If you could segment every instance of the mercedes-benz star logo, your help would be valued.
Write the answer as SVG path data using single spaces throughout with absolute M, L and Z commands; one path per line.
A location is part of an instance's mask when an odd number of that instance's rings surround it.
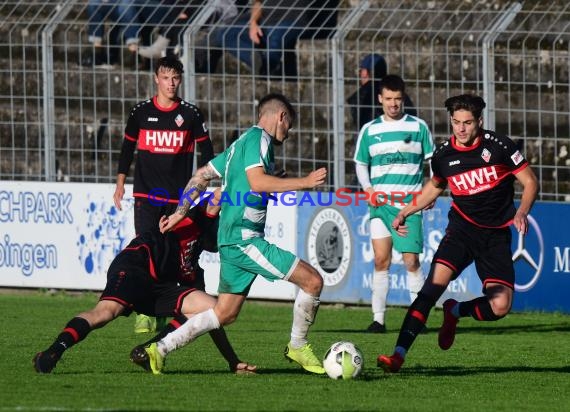
M 515 283 L 515 291 L 520 292 L 525 292 L 531 289 L 537 282 L 540 276 L 542 270 L 544 257 L 544 244 L 542 234 L 539 226 L 532 216 L 528 215 L 528 221 L 533 228 L 536 234 L 540 250 L 538 256 L 532 256 L 526 248 L 525 245 L 525 236 L 519 232 L 518 237 L 517 247 L 512 256 L 513 262 L 523 259 L 528 265 L 534 269 L 534 273 L 529 282 L 522 285 Z

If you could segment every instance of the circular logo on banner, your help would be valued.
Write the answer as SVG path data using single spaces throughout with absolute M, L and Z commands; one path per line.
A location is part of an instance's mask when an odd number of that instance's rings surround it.
M 310 223 L 307 244 L 307 252 L 309 263 L 318 270 L 324 280 L 325 286 L 333 286 L 339 284 L 347 274 L 351 262 L 352 242 L 349 226 L 343 214 L 334 208 L 325 208 L 318 211 Z
M 534 247 L 529 250 L 526 237 L 522 234 L 515 234 L 518 235 L 517 245 L 512 257 L 513 262 L 521 261 L 523 266 L 526 266 L 526 271 L 531 273 L 530 279 L 526 283 L 522 284 L 515 283 L 515 290 L 518 292 L 525 292 L 533 288 L 538 281 L 542 270 L 544 259 L 544 243 L 542 234 L 539 226 L 535 219 L 530 214 L 528 217 L 528 222 L 530 223 L 529 230 L 527 237 L 533 234 L 536 236 L 536 241 L 538 248 Z M 519 271 L 516 277 L 520 279 L 522 277 Z

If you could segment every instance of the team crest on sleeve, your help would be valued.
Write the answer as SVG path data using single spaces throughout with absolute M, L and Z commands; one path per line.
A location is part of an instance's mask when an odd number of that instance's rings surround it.
M 482 152 L 481 157 L 486 163 L 488 163 L 491 157 L 491 154 L 489 150 L 485 148 Z
M 184 120 L 182 116 L 180 115 L 182 114 L 178 114 L 175 119 L 175 123 L 176 123 L 178 127 L 182 127 L 181 126 L 184 122 Z
M 524 159 L 523 155 L 521 154 L 519 150 L 518 150 L 513 154 L 512 153 L 511 158 L 515 166 L 520 164 Z

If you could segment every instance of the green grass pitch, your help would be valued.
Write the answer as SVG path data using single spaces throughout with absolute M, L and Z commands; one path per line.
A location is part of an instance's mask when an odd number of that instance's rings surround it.
M 132 346 L 147 339 L 147 335 L 133 335 L 134 317 L 118 319 L 102 329 L 92 332 L 85 341 L 67 351 L 52 374 L 40 375 L 33 370 L 31 360 L 35 353 L 49 346 L 68 320 L 76 314 L 93 306 L 99 295 L 92 293 L 79 294 L 30 292 L 11 294 L 0 293 L 0 365 L 1 411 L 17 410 L 72 411 L 84 410 L 99 411 L 113 410 L 264 411 L 567 411 L 570 404 L 570 315 L 537 313 L 511 314 L 499 322 L 483 323 L 468 319 L 461 319 L 455 345 L 446 353 L 437 347 L 437 329 L 441 322 L 441 310 L 432 311 L 428 323 L 429 331 L 418 338 L 400 374 L 386 375 L 376 365 L 377 354 L 391 353 L 404 312 L 403 308 L 389 308 L 387 315 L 388 334 L 372 335 L 361 332 L 370 322 L 370 309 L 366 307 L 343 307 L 339 305 L 322 305 L 309 338 L 320 357 L 332 343 L 339 340 L 350 340 L 359 346 L 365 357 L 364 372 L 360 378 L 352 381 L 334 381 L 325 376 L 310 375 L 284 359 L 282 351 L 288 341 L 292 313 L 290 303 L 246 302 L 238 320 L 227 328 L 228 335 L 242 359 L 258 365 L 260 374 L 253 376 L 236 376 L 230 373 L 207 335 L 168 356 L 164 376 L 154 376 L 131 364 L 128 358 Z

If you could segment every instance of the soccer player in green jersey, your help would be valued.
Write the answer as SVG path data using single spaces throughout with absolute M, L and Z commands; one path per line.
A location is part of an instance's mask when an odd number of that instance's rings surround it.
M 204 333 L 235 321 L 248 294 L 254 280 L 259 274 L 269 281 L 286 280 L 298 286 L 299 291 L 294 303 L 291 338 L 285 349 L 285 357 L 300 364 L 307 371 L 318 374 L 325 373 L 321 362 L 314 354 L 307 338 L 309 328 L 313 323 L 320 303 L 319 298 L 323 285 L 323 280 L 317 270 L 293 254 L 268 242 L 264 238 L 268 193 L 275 193 L 311 189 L 324 183 L 327 175 L 326 168 L 318 169 L 301 178 L 280 178 L 273 176 L 274 159 L 273 146 L 282 144 L 287 138 L 295 117 L 295 111 L 284 95 L 273 93 L 262 98 L 259 103 L 258 123 L 243 134 L 223 152 L 197 171 L 188 183 L 176 212 L 161 219 L 161 231 L 166 232 L 174 228 L 213 178 L 222 177 L 221 209 L 218 236 L 218 245 L 221 269 L 217 303 L 213 309 L 209 309 L 192 317 L 176 331 L 169 334 L 146 348 L 151 368 L 156 374 L 162 369 L 165 356 L 170 352 L 185 345 Z
M 413 202 L 421 190 L 423 179 L 423 162 L 431 157 L 433 152 L 433 142 L 431 134 L 425 122 L 417 117 L 404 113 L 405 83 L 398 75 L 387 75 L 380 82 L 378 99 L 383 109 L 382 115 L 364 125 L 359 134 L 354 158 L 358 180 L 363 189 L 369 193 L 370 225 L 371 240 L 374 253 L 374 270 L 371 282 L 373 321 L 366 330 L 372 333 L 382 333 L 386 332 L 385 321 L 386 301 L 389 289 L 389 270 L 392 259 L 392 248 L 401 253 L 407 272 L 407 285 L 410 292 L 410 301 L 413 302 L 424 282 L 418 255 L 423 251 L 423 234 L 421 213 L 410 216 L 407 221 L 409 228 L 408 237 L 394 236 L 395 231 L 390 224 L 399 211 L 407 204 Z

